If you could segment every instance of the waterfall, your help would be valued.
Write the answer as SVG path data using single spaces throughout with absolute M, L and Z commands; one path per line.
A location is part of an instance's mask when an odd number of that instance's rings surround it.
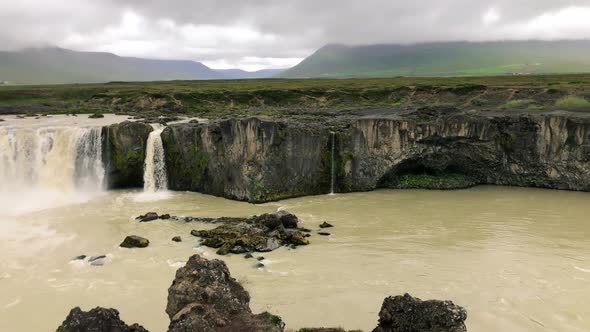
M 331 136 L 331 180 L 330 195 L 334 195 L 335 194 L 334 190 L 335 184 L 335 165 L 334 161 L 335 157 L 335 132 L 330 132 Z
M 162 125 L 152 125 L 155 129 L 149 134 L 146 149 L 146 157 L 144 167 L 144 191 L 149 192 L 163 191 L 167 190 L 167 178 L 163 143 L 161 138 L 161 134 L 164 128 Z
M 39 207 L 49 207 L 60 204 L 72 199 L 77 202 L 88 194 L 102 191 L 104 183 L 105 172 L 102 159 L 102 140 L 100 127 L 91 128 L 71 127 L 45 127 L 41 128 L 19 127 L 0 127 L 0 202 L 1 209 L 20 211 L 19 206 L 24 210 Z M 68 195 L 68 199 L 63 198 Z

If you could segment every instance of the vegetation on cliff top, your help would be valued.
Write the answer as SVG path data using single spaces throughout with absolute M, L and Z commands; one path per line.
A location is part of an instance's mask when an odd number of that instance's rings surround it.
M 135 83 L 116 82 L 104 84 L 38 86 L 10 86 L 0 87 L 0 114 L 25 113 L 104 113 L 108 112 L 145 115 L 174 114 L 200 115 L 209 117 L 230 115 L 235 116 L 259 115 L 282 116 L 289 114 L 316 114 L 357 108 L 380 107 L 408 108 L 426 106 L 433 106 L 496 110 L 515 109 L 590 109 L 590 103 L 583 103 L 590 99 L 590 75 L 548 75 L 542 76 L 466 77 L 460 78 L 402 78 L 334 80 L 282 80 L 278 79 L 237 81 L 182 81 Z

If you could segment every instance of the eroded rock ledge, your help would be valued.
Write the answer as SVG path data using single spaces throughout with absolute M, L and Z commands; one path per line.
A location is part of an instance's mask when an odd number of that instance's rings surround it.
M 464 188 L 479 184 L 490 184 L 590 191 L 590 114 L 570 111 L 517 111 L 511 112 L 463 111 L 452 108 L 428 107 L 412 111 L 389 109 L 354 110 L 330 117 L 279 119 L 251 118 L 217 120 L 207 123 L 189 123 L 170 125 L 162 134 L 170 189 L 195 191 L 250 202 L 263 202 L 299 196 L 330 193 L 333 163 L 336 192 L 368 191 L 378 188 L 418 188 L 445 189 Z M 140 185 L 145 141 L 151 129 L 148 124 L 128 123 L 110 127 L 107 159 L 111 188 Z M 334 137 L 334 160 L 331 154 Z
M 285 325 L 280 317 L 269 313 L 253 314 L 249 306 L 249 293 L 232 277 L 225 263 L 220 260 L 208 260 L 197 255 L 192 255 L 184 267 L 179 269 L 173 282 L 168 291 L 168 301 L 166 312 L 170 319 L 168 332 L 190 332 L 194 331 L 209 332 L 283 332 Z M 407 295 L 386 298 L 379 314 L 379 324 L 373 332 L 466 332 L 465 323 L 467 316 L 465 309 L 448 301 L 422 301 Z M 75 307 L 56 332 L 80 332 L 84 331 L 103 332 L 147 332 L 144 328 L 136 324 L 129 326 L 119 319 L 119 313 L 113 309 L 95 308 L 86 313 Z M 303 332 L 321 331 L 326 332 L 344 332 L 339 328 L 311 328 L 299 330 Z

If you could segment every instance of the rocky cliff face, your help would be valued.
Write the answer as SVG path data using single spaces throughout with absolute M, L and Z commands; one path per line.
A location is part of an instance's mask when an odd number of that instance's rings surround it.
M 330 182 L 330 160 L 326 154 L 329 149 L 329 139 L 325 127 L 317 124 L 285 121 L 269 121 L 250 118 L 218 121 L 210 124 L 185 124 L 169 126 L 162 134 L 168 173 L 169 188 L 176 190 L 191 190 L 225 197 L 233 199 L 259 202 L 303 195 L 324 193 Z
M 334 171 L 336 192 L 366 191 L 381 187 L 398 187 L 400 181 L 417 176 L 427 175 L 435 177 L 456 176 L 465 177 L 469 184 L 493 184 L 590 191 L 590 118 L 582 114 L 559 112 L 531 114 L 477 113 L 452 111 L 442 112 L 423 110 L 405 114 L 381 116 L 351 116 L 317 122 L 286 120 L 237 119 L 225 120 L 209 124 L 170 126 L 163 134 L 170 185 L 171 189 L 197 191 L 240 200 L 259 202 L 303 195 L 329 193 L 331 178 L 331 131 L 335 131 L 335 145 Z M 421 187 L 419 180 L 414 187 Z
M 149 133 L 153 130 L 150 125 L 142 123 L 125 121 L 121 123 L 108 126 L 103 128 L 103 152 L 108 189 L 118 188 L 143 187 L 143 170 L 146 152 L 146 144 Z
M 518 113 L 421 109 L 411 112 L 394 112 L 390 110 L 378 110 L 371 113 L 350 114 L 332 118 L 285 120 L 251 118 L 222 120 L 204 124 L 177 124 L 166 128 L 162 134 L 170 189 L 195 191 L 249 202 L 261 202 L 298 196 L 329 193 L 333 166 L 336 192 L 365 191 L 383 187 L 402 188 L 461 188 L 476 184 L 492 184 L 590 191 L 590 115 L 572 112 L 556 112 Z M 148 125 L 127 123 L 109 127 L 111 164 L 108 168 L 112 187 L 141 185 L 145 141 L 151 129 Z M 332 132 L 334 132 L 334 158 L 332 162 Z

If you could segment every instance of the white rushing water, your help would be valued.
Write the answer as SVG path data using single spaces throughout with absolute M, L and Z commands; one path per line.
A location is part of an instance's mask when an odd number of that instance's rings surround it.
M 103 191 L 105 175 L 102 157 L 102 126 L 92 127 L 60 126 L 54 127 L 0 126 L 0 188 L 0 208 L 5 215 L 10 215 L 83 201 Z
M 167 182 L 167 177 L 163 144 L 161 136 L 164 127 L 160 125 L 151 125 L 155 128 L 150 134 L 148 138 L 146 150 L 146 156 L 144 168 L 144 192 L 152 192 L 165 191 L 168 189 Z

